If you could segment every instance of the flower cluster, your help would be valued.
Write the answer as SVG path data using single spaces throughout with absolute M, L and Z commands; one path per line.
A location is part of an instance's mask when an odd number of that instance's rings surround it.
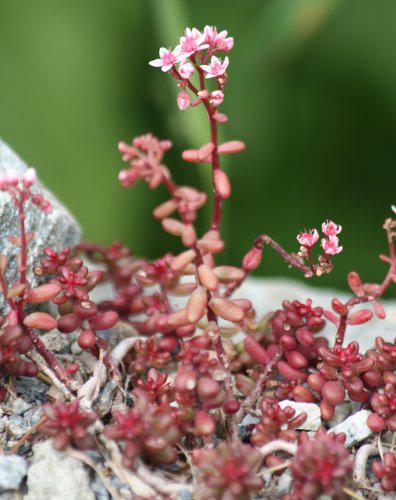
M 235 446 L 223 442 L 215 449 L 196 449 L 193 453 L 193 458 L 194 464 L 199 468 L 200 481 L 202 481 L 202 488 L 207 498 L 214 498 L 234 500 L 249 500 L 254 494 L 258 494 L 263 486 L 263 479 L 257 473 L 262 461 L 262 458 L 259 452 L 251 446 L 242 444 Z
M 38 193 L 32 193 L 30 188 L 36 183 L 36 172 L 34 168 L 28 168 L 24 174 L 20 176 L 14 169 L 8 169 L 5 173 L 0 175 L 0 190 L 3 191 L 8 192 L 16 205 L 20 206 L 28 200 L 29 200 L 41 210 L 46 213 L 50 213 L 52 209 L 51 202 Z
M 341 252 L 343 247 L 339 245 L 339 240 L 337 236 L 343 228 L 331 221 L 327 221 L 322 224 L 322 232 L 324 236 L 321 241 L 321 246 L 324 252 L 328 256 L 332 256 Z M 319 239 L 319 234 L 316 228 L 311 230 L 299 233 L 297 237 L 298 242 L 304 247 L 304 251 L 309 251 L 316 244 Z
M 93 436 L 87 429 L 97 420 L 97 415 L 92 412 L 84 412 L 80 410 L 78 398 L 69 403 L 64 403 L 59 401 L 55 404 L 44 404 L 43 409 L 45 419 L 40 428 L 43 433 L 52 437 L 54 447 L 58 450 L 64 450 L 67 446 L 71 445 L 81 449 L 89 449 L 95 447 L 95 441 Z
M 342 497 L 342 488 L 347 476 L 352 472 L 352 465 L 349 452 L 344 444 L 346 438 L 345 434 L 327 434 L 326 429 L 322 428 L 317 431 L 314 438 L 309 439 L 306 435 L 302 440 L 298 447 L 296 456 L 291 465 L 293 477 L 293 491 L 290 495 L 286 495 L 285 500 L 294 500 L 301 499 L 314 500 L 318 498 L 323 494 L 328 495 L 333 498 Z
M 182 89 L 177 96 L 177 103 L 180 110 L 185 110 L 188 106 L 199 104 L 203 101 L 208 101 L 215 109 L 223 102 L 224 96 L 223 90 L 226 79 L 226 71 L 229 64 L 228 56 L 222 59 L 213 54 L 220 52 L 228 52 L 232 49 L 234 42 L 233 37 L 228 37 L 227 31 L 222 31 L 218 33 L 216 27 L 206 26 L 202 32 L 195 28 L 187 28 L 179 43 L 173 50 L 162 47 L 159 52 L 160 58 L 149 62 L 153 67 L 161 67 L 162 71 L 166 72 L 170 71 L 179 81 L 179 85 Z M 210 93 L 202 89 L 198 90 L 190 81 L 195 72 L 206 79 L 215 78 L 219 87 Z M 195 94 L 196 100 L 192 101 L 188 90 Z

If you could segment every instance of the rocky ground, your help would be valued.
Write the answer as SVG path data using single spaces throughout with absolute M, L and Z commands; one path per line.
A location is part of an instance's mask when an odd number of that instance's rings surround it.
M 54 450 L 49 440 L 44 441 L 36 434 L 29 435 L 42 416 L 42 403 L 60 396 L 44 375 L 37 379 L 21 377 L 8 383 L 9 395 L 0 410 L 0 436 L 3 453 L 0 457 L 0 499 L 51 500 L 81 500 L 119 498 L 133 498 L 130 488 L 117 477 L 109 473 L 99 452 L 79 452 L 71 450 L 61 453 Z M 250 279 L 237 294 L 253 301 L 260 315 L 279 307 L 281 301 L 286 298 L 290 300 L 312 298 L 315 305 L 327 306 L 335 295 L 344 298 L 333 290 L 317 289 L 302 283 L 282 279 L 260 280 Z M 345 432 L 347 436 L 347 445 L 356 451 L 372 441 L 372 433 L 365 423 L 369 411 L 361 410 L 356 403 L 347 403 L 339 406 L 330 426 L 336 432 Z M 357 340 L 364 351 L 372 346 L 376 336 L 380 335 L 392 342 L 396 334 L 396 303 L 391 300 L 383 303 L 388 316 L 384 321 L 374 320 L 362 326 L 350 327 L 346 341 Z M 80 354 L 73 341 L 73 337 L 53 332 L 44 335 L 46 341 L 61 359 L 81 361 Z M 277 498 L 289 490 L 291 479 L 288 469 L 275 477 L 264 471 L 269 498 Z M 321 424 L 319 408 L 316 404 L 283 402 L 281 406 L 290 405 L 307 412 L 309 416 L 304 428 L 309 431 L 315 431 Z M 356 492 L 358 498 L 394 498 L 376 493 L 375 481 L 369 487 Z M 181 489 L 174 497 L 183 500 L 191 498 L 189 491 Z M 240 427 L 242 435 L 246 425 L 255 421 L 253 416 L 247 416 Z M 334 334 L 334 329 L 330 324 L 324 332 L 330 340 Z M 89 376 L 89 363 L 85 363 L 82 372 Z M 382 443 L 390 443 L 392 436 L 382 436 Z M 119 332 L 108 332 L 110 336 L 117 337 Z

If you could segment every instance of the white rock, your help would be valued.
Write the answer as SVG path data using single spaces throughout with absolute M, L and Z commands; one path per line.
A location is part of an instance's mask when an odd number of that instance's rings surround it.
M 11 490 L 17 490 L 23 478 L 27 472 L 27 465 L 25 460 L 23 457 L 15 455 L 2 455 L 0 458 L 0 492 Z
M 310 297 L 313 301 L 313 306 L 320 306 L 331 311 L 330 302 L 335 296 L 344 302 L 352 297 L 352 292 L 339 291 L 335 289 L 315 288 L 315 280 L 300 282 L 292 279 L 280 278 L 249 278 L 234 295 L 235 298 L 245 298 L 251 300 L 256 311 L 258 317 L 281 308 L 283 300 L 297 300 L 304 302 Z M 392 343 L 396 335 L 396 300 L 381 300 L 387 316 L 384 320 L 380 320 L 375 317 L 367 323 L 357 326 L 348 326 L 345 338 L 345 345 L 354 340 L 359 342 L 361 353 L 374 346 L 376 336 L 381 336 L 387 341 Z M 319 335 L 327 337 L 332 346 L 334 342 L 336 330 L 334 325 L 330 321 Z M 361 308 L 370 308 L 370 304 L 363 304 L 353 309 L 354 312 Z M 244 339 L 244 334 L 232 339 L 238 342 Z
M 95 500 L 95 496 L 90 487 L 89 475 L 83 465 L 79 460 L 68 456 L 53 449 L 50 439 L 33 447 L 33 456 L 28 471 L 27 485 L 28 489 L 28 493 L 24 496 L 24 500 L 65 500 Z
M 279 496 L 287 493 L 290 491 L 292 483 L 292 476 L 289 470 L 284 471 L 279 477 L 277 485 L 277 493 Z
M 347 418 L 345 421 L 331 428 L 327 431 L 337 434 L 341 432 L 345 433 L 347 437 L 345 445 L 348 447 L 350 447 L 359 442 L 369 437 L 374 432 L 366 425 L 367 417 L 372 413 L 367 410 L 362 410 Z
M 307 419 L 298 429 L 309 431 L 313 431 L 318 430 L 322 423 L 321 418 L 320 409 L 318 405 L 314 403 L 297 402 L 290 400 L 284 400 L 278 403 L 282 409 L 288 406 L 292 407 L 296 411 L 295 416 L 301 413 L 305 412 L 307 415 Z

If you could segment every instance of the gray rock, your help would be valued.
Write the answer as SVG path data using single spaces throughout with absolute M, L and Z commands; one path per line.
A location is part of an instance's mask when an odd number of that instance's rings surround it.
M 374 432 L 366 425 L 367 417 L 372 413 L 367 410 L 362 410 L 347 418 L 345 421 L 331 428 L 327 431 L 337 434 L 341 432 L 345 433 L 347 437 L 346 441 L 345 446 L 350 447 L 359 442 L 369 437 Z
M 29 245 L 28 266 L 28 278 L 33 285 L 39 281 L 32 271 L 32 267 L 39 262 L 44 247 L 49 246 L 57 251 L 75 245 L 80 239 L 80 228 L 66 208 L 61 205 L 58 200 L 38 182 L 31 190 L 35 193 L 40 193 L 51 202 L 53 208 L 52 213 L 46 214 L 31 204 L 26 211 L 26 226 L 27 232 L 34 230 L 36 234 Z M 5 273 L 6 279 L 9 284 L 13 284 L 18 276 L 16 257 L 18 249 L 7 240 L 7 236 L 15 235 L 19 238 L 19 227 L 17 213 L 7 193 L 0 191 L 0 255 L 5 255 L 10 257 L 9 263 Z M 23 175 L 28 168 L 22 160 L 0 139 L 0 175 L 12 167 L 19 175 Z M 4 302 L 1 296 L 0 309 L 4 308 Z
M 14 400 L 13 400 L 11 408 L 14 415 L 22 415 L 32 407 L 32 404 L 29 403 L 23 400 L 23 399 L 19 397 Z
M 17 490 L 19 486 L 27 472 L 27 465 L 25 460 L 23 457 L 15 455 L 2 455 L 0 458 L 0 493 L 9 490 Z
M 27 429 L 27 423 L 24 418 L 18 415 L 11 415 L 8 420 L 8 421 L 6 425 L 7 431 L 10 436 L 13 440 L 19 439 L 26 433 Z
M 50 439 L 33 447 L 33 455 L 31 463 L 29 467 L 27 481 L 28 493 L 24 496 L 24 500 L 63 500 L 67 497 L 67 500 L 95 500 L 95 496 L 90 487 L 90 482 L 88 473 L 81 462 L 74 458 L 68 456 L 53 449 Z

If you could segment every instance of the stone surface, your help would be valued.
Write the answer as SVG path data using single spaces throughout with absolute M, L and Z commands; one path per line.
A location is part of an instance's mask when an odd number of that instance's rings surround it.
M 307 419 L 298 429 L 309 431 L 316 431 L 321 425 L 321 416 L 319 406 L 315 403 L 296 402 L 291 400 L 284 400 L 278 403 L 282 409 L 288 406 L 294 409 L 296 413 L 295 414 L 296 416 L 301 413 L 305 412 L 307 415 Z
M 341 432 L 345 433 L 347 437 L 345 445 L 348 447 L 350 447 L 359 442 L 367 438 L 374 433 L 367 425 L 366 421 L 371 412 L 367 410 L 362 410 L 347 418 L 345 421 L 331 428 L 327 431 L 337 434 Z
M 95 496 L 90 487 L 89 475 L 83 465 L 79 460 L 68 456 L 53 449 L 50 439 L 33 447 L 33 454 L 29 468 L 27 481 L 28 493 L 24 496 L 24 500 L 63 500 L 67 497 L 67 500 L 95 500 Z
M 6 456 L 8 455 L 2 455 L 0 458 L 0 493 L 9 490 L 17 490 L 27 472 L 27 466 L 26 462 L 24 458 L 20 456 L 14 455 Z
M 29 271 L 28 276 L 33 284 L 38 281 L 31 270 L 33 265 L 37 263 L 41 257 L 43 248 L 49 246 L 57 251 L 61 249 L 75 245 L 80 239 L 80 228 L 66 208 L 62 206 L 56 198 L 38 182 L 36 187 L 31 188 L 33 192 L 41 193 L 51 202 L 53 209 L 51 214 L 45 214 L 34 206 L 27 207 L 26 216 L 26 224 L 27 232 L 35 230 L 35 236 L 29 245 L 28 267 Z M 17 248 L 7 240 L 7 236 L 14 235 L 19 236 L 19 226 L 16 211 L 7 193 L 0 191 L 0 254 L 10 256 L 9 264 L 5 274 L 8 283 L 14 283 L 18 275 L 16 261 Z M 12 168 L 21 176 L 28 168 L 22 160 L 0 139 L 0 174 L 4 173 L 7 169 Z M 4 300 L 0 297 L 0 309 L 4 307 Z

